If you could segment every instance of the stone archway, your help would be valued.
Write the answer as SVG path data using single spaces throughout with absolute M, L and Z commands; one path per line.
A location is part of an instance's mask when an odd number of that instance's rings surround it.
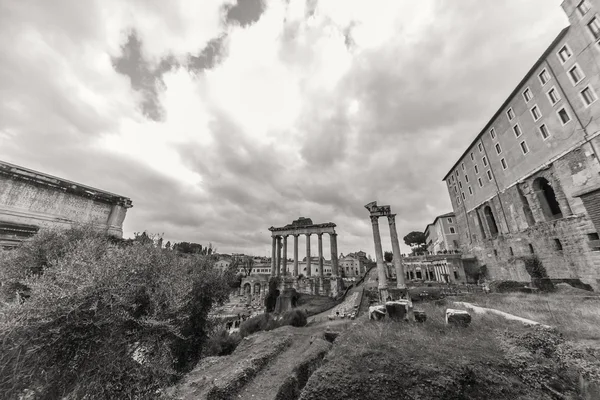
M 559 204 L 557 200 L 555 191 L 549 181 L 543 177 L 538 177 L 533 182 L 533 188 L 544 215 L 549 220 L 562 218 L 563 214 Z
M 243 292 L 246 296 L 247 295 L 251 294 L 252 288 L 252 286 L 250 282 L 246 282 L 243 286 Z

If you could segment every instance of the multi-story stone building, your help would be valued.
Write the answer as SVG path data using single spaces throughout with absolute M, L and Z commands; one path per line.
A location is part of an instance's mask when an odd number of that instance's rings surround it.
M 520 256 L 538 255 L 550 278 L 578 278 L 598 289 L 600 284 L 600 170 L 598 150 L 600 146 L 600 103 L 597 99 L 600 92 L 600 0 L 565 0 L 562 6 L 570 22 L 569 26 L 561 31 L 444 177 L 456 216 L 462 252 L 478 259 L 479 263 L 486 266 L 490 279 L 530 280 Z
M 0 161 L 0 247 L 12 247 L 44 228 L 68 228 L 75 224 L 91 224 L 113 236 L 122 237 L 122 227 L 128 208 L 132 207 L 131 199 L 125 197 L 15 165 Z
M 345 256 L 342 254 L 339 259 L 339 266 L 340 272 L 342 276 L 348 278 L 352 278 L 361 276 L 365 273 L 366 267 L 367 262 L 368 262 L 366 253 L 363 251 L 359 251 L 355 253 L 350 253 Z
M 459 236 L 456 224 L 456 217 L 454 212 L 450 212 L 436 217 L 432 223 L 427 226 L 424 232 L 426 239 L 427 249 L 430 253 L 434 254 L 445 251 L 456 251 L 460 249 L 459 240 Z

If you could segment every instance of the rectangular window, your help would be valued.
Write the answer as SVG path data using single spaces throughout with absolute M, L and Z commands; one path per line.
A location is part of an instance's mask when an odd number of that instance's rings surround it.
M 455 180 L 454 175 L 451 175 L 451 180 L 454 184 Z
M 496 138 L 495 129 L 493 128 L 491 129 L 490 130 L 490 135 L 492 139 L 495 139 Z
M 558 111 L 558 115 L 563 125 L 567 124 L 571 120 L 570 116 L 565 108 L 563 107 Z
M 514 118 L 514 113 L 512 109 L 513 108 L 509 108 L 506 112 L 507 118 L 508 116 L 509 121 L 512 121 Z
M 466 197 L 464 192 L 461 192 L 462 198 L 464 200 L 466 200 Z
M 455 234 L 456 232 L 454 227 L 450 227 L 450 232 L 451 234 Z
M 581 91 L 581 95 L 585 105 L 588 106 L 595 102 L 597 99 L 597 97 L 593 89 L 589 86 L 587 87 Z
M 557 52 L 558 57 L 562 64 L 564 64 L 572 55 L 571 51 L 567 45 L 566 44 Z
M 470 154 L 470 157 L 473 162 L 474 160 L 474 155 L 472 151 Z
M 540 134 L 545 141 L 550 135 L 548 129 L 545 124 L 544 124 L 539 127 Z
M 532 99 L 532 95 L 530 89 L 528 88 L 523 92 L 523 96 L 526 103 L 530 101 Z
M 481 178 L 478 178 L 478 181 L 479 187 L 483 187 L 483 183 Z
M 473 195 L 473 192 L 471 186 L 468 187 L 468 188 L 470 195 Z
M 461 163 L 461 167 L 464 172 L 465 170 L 465 164 L 464 163 L 465 162 Z
M 453 222 L 452 218 L 449 218 L 447 219 L 448 223 L 453 223 Z
M 574 85 L 578 84 L 585 77 L 582 71 L 578 66 L 579 65 L 575 65 L 567 72 L 569 72 L 569 76 L 573 84 Z
M 455 170 L 455 176 L 458 177 L 459 173 L 459 171 L 457 170 Z
M 480 144 L 479 142 L 478 147 L 480 153 L 483 152 L 483 146 L 481 142 Z
M 487 158 L 484 156 L 483 158 L 482 156 L 482 161 L 484 166 L 487 166 L 488 164 Z
M 493 180 L 491 171 L 489 170 L 487 170 L 487 175 L 489 180 L 491 181 Z
M 542 115 L 537 105 L 536 105 L 530 109 L 531 113 L 534 120 L 534 121 L 538 121 L 542 116 Z
M 500 145 L 501 144 L 497 143 L 496 142 L 495 149 L 498 155 L 501 154 L 502 150 Z
M 597 17 L 595 17 L 587 24 L 590 31 L 595 40 L 596 40 L 600 39 L 600 19 L 599 21 Z
M 554 105 L 558 102 L 561 98 L 558 92 L 555 87 L 552 87 L 547 93 L 547 95 L 549 99 L 551 104 Z
M 474 168 L 475 174 L 479 174 L 479 170 L 477 165 L 474 165 Z
M 462 188 L 462 182 L 459 181 L 459 186 L 461 190 Z
M 458 191 L 456 186 L 454 186 L 454 190 L 457 195 L 458 193 Z
M 507 168 L 507 164 L 504 157 L 503 159 L 502 157 L 501 162 L 501 163 L 503 170 L 506 170 Z
M 465 180 L 468 184 L 469 183 L 469 179 L 467 175 L 465 175 Z
M 590 9 L 590 7 L 587 0 L 583 0 L 577 5 L 577 9 L 581 17 L 583 17 Z
M 522 141 L 520 144 L 520 146 L 522 150 L 523 154 L 527 154 L 529 151 L 528 147 L 525 141 Z
M 543 87 L 550 79 L 550 77 L 546 69 L 543 69 L 538 76 L 539 80 Z
M 513 130 L 515 134 L 516 137 L 520 137 L 522 133 L 522 132 L 519 125 L 518 124 L 514 126 L 513 125 Z
M 456 197 L 457 203 L 457 204 L 461 204 L 461 201 L 459 196 Z

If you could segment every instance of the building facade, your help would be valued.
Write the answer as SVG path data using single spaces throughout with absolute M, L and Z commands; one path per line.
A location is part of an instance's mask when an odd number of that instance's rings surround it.
M 125 197 L 4 162 L 0 161 L 0 247 L 12 247 L 44 228 L 68 228 L 76 224 L 91 224 L 99 229 L 106 230 L 108 234 L 119 237 L 123 234 L 122 227 L 128 208 L 132 207 L 131 199 Z
M 359 251 L 355 253 L 350 253 L 346 255 L 340 255 L 339 262 L 340 273 L 343 277 L 348 278 L 353 278 L 362 276 L 365 273 L 367 261 L 368 262 L 366 253 L 363 251 Z
M 559 279 L 579 279 L 598 290 L 600 282 L 600 165 L 598 160 L 600 144 L 600 103 L 597 99 L 600 92 L 600 0 L 565 0 L 562 5 L 570 24 L 563 29 L 481 131 L 444 178 L 456 216 L 461 248 L 466 257 L 476 257 L 480 265 L 485 265 L 489 279 L 508 279 L 528 281 L 531 277 L 525 268 L 524 259 L 536 256 L 542 263 L 549 277 Z
M 426 238 L 427 250 L 432 254 L 436 254 L 443 251 L 451 252 L 460 250 L 459 240 L 460 240 L 456 223 L 456 216 L 454 212 L 450 212 L 436 217 L 433 222 L 427 226 L 424 232 Z

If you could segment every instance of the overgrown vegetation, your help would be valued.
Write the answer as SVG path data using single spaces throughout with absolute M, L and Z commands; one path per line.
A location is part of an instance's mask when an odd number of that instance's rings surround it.
M 528 256 L 523 256 L 519 258 L 524 264 L 525 269 L 532 278 L 532 284 L 536 287 L 543 291 L 549 292 L 555 290 L 554 286 L 552 282 L 549 278 L 547 272 L 540 259 L 535 255 Z
M 273 312 L 275 310 L 277 298 L 280 293 L 278 289 L 280 281 L 278 277 L 271 277 L 268 284 L 268 291 L 265 297 L 265 305 L 267 313 Z
M 44 231 L 15 250 L 0 253 L 0 275 L 2 302 L 0 306 L 0 392 L 4 398 L 17 398 L 27 392 L 38 398 L 131 398 L 149 399 L 156 396 L 159 389 L 172 383 L 181 374 L 192 369 L 199 359 L 211 328 L 209 313 L 211 307 L 224 301 L 229 294 L 231 282 L 235 281 L 228 270 L 224 275 L 212 268 L 212 262 L 202 255 L 178 256 L 178 252 L 160 248 L 153 240 L 132 241 L 126 245 L 116 245 L 102 234 L 85 227 L 62 231 Z
M 296 327 L 302 327 L 307 325 L 307 318 L 306 313 L 297 309 L 284 312 L 281 317 L 277 319 L 271 314 L 267 313 L 261 314 L 251 318 L 243 322 L 240 327 L 240 336 L 245 337 L 260 331 L 267 331 L 288 325 Z

